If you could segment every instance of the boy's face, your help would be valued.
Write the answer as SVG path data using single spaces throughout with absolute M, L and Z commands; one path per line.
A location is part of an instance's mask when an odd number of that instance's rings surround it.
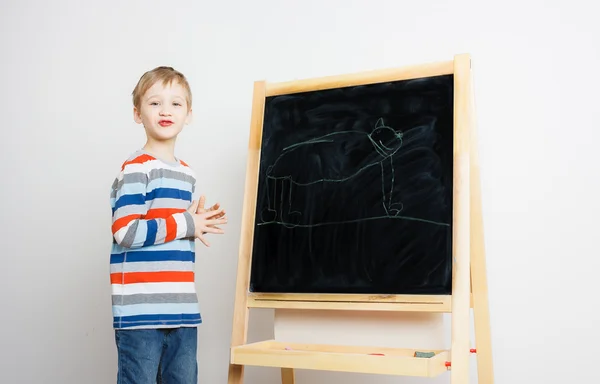
M 186 93 L 183 87 L 175 81 L 163 87 L 162 81 L 158 81 L 149 89 L 142 98 L 139 110 L 134 107 L 134 120 L 139 124 L 143 124 L 149 139 L 156 141 L 168 141 L 176 138 L 183 128 L 184 125 L 189 123 L 191 116 L 191 108 L 188 112 L 188 106 L 186 100 Z

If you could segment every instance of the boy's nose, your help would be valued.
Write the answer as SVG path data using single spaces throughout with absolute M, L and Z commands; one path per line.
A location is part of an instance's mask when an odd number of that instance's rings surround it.
M 170 111 L 169 111 L 166 109 L 162 109 L 160 112 L 160 114 L 161 116 L 170 115 Z

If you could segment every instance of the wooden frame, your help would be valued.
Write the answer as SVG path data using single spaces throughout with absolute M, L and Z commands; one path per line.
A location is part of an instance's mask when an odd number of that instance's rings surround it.
M 240 248 L 237 275 L 228 384 L 243 384 L 244 365 L 280 367 L 284 384 L 294 384 L 294 369 L 309 369 L 434 377 L 450 369 L 452 384 L 468 383 L 470 346 L 470 308 L 473 308 L 476 339 L 479 383 L 493 384 L 493 374 L 482 212 L 471 72 L 471 60 L 469 54 L 462 54 L 449 61 L 353 74 L 279 83 L 255 82 L 254 87 Z M 393 295 L 325 294 L 270 294 L 249 292 L 250 271 L 262 130 L 265 100 L 268 96 L 441 75 L 454 74 L 454 120 L 453 259 L 452 295 Z M 282 344 L 271 340 L 250 344 L 246 344 L 249 313 L 250 308 L 287 308 L 324 310 L 409 311 L 451 313 L 452 321 L 450 351 L 436 351 L 433 358 L 414 357 L 414 350 L 320 345 Z

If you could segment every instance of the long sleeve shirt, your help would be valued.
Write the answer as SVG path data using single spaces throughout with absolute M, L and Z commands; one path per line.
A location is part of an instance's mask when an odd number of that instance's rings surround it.
M 110 278 L 112 294 L 113 325 L 115 329 L 158 328 L 169 328 L 187 326 L 196 326 L 202 322 L 195 285 L 195 253 L 194 222 L 188 210 L 196 187 L 195 172 L 184 161 L 168 162 L 157 158 L 144 151 L 140 150 L 129 157 L 123 164 L 112 185 L 110 197 L 113 242 L 110 258 Z

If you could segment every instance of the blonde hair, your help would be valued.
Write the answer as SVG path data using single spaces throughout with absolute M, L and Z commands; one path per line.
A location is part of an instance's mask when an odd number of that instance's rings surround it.
M 143 74 L 140 78 L 132 93 L 133 104 L 138 109 L 140 108 L 141 100 L 143 96 L 147 91 L 150 88 L 158 81 L 162 81 L 163 86 L 170 84 L 175 80 L 177 82 L 183 87 L 186 92 L 186 99 L 188 110 L 191 109 L 192 103 L 192 96 L 189 84 L 185 76 L 180 72 L 171 67 L 165 66 L 159 66 Z

